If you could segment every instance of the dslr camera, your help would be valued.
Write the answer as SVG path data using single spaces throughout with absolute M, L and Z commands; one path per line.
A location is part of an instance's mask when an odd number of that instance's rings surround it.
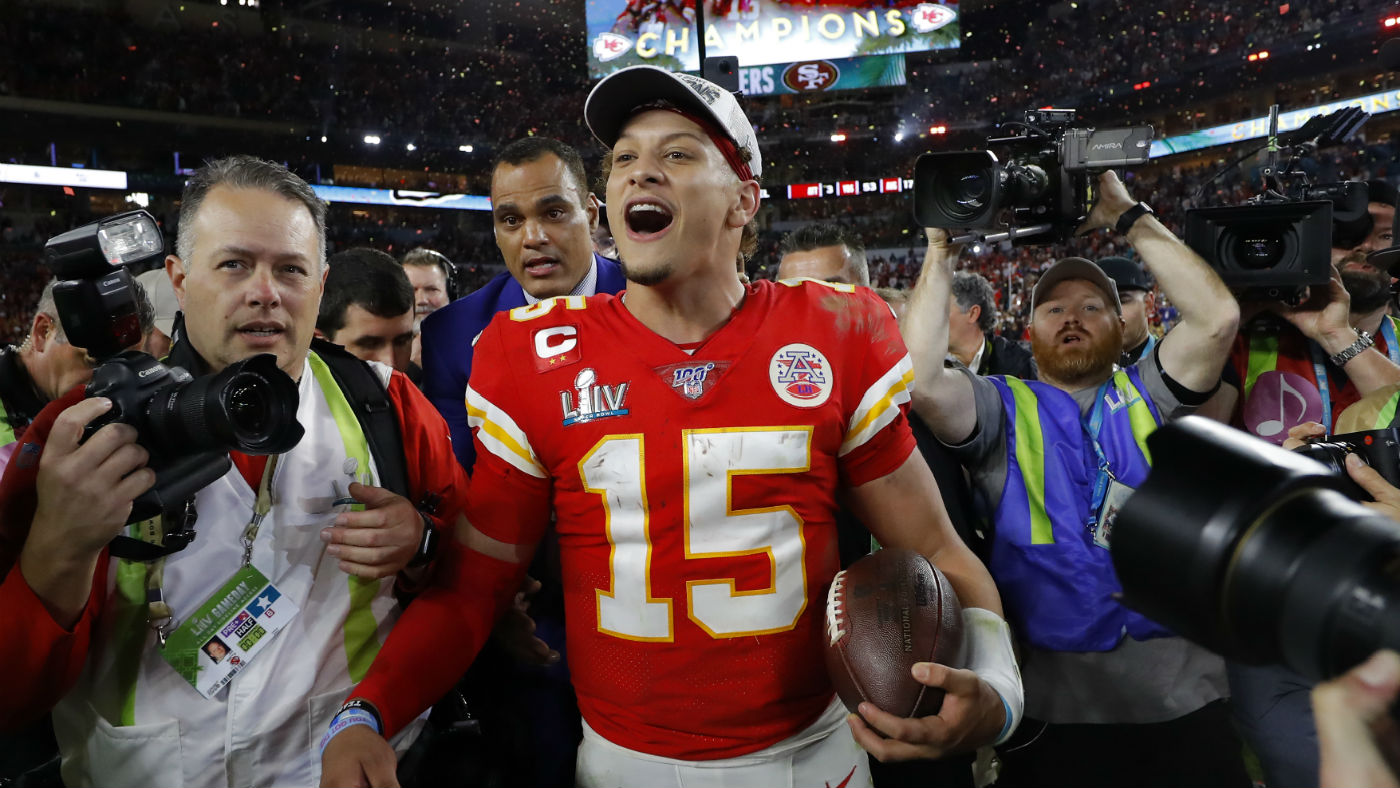
M 146 353 L 128 349 L 141 343 L 135 286 L 127 267 L 164 257 L 164 240 L 153 217 L 143 210 L 120 214 L 55 236 L 44 247 L 44 261 L 58 281 L 54 287 L 55 309 L 71 344 L 84 349 L 98 363 L 85 395 L 110 398 L 113 408 L 86 428 L 83 439 L 110 422 L 128 423 L 138 430 L 138 442 L 149 451 L 148 465 L 158 476 L 155 486 L 135 500 L 128 523 L 179 512 L 196 492 L 224 475 L 232 464 L 227 452 L 235 450 L 250 454 L 276 454 L 296 446 L 304 431 L 295 418 L 299 400 L 296 383 L 278 368 L 274 354 L 262 354 L 232 364 L 217 374 L 196 377 L 180 367 L 170 367 Z M 165 547 L 180 540 L 167 532 Z M 193 537 L 193 530 L 184 529 L 184 545 Z
M 1380 429 L 1333 435 L 1329 440 L 1309 443 L 1293 451 L 1319 462 L 1340 479 L 1343 491 L 1356 501 L 1374 500 L 1347 474 L 1345 466 L 1346 456 L 1356 454 L 1364 462 L 1378 471 L 1391 485 L 1400 487 L 1400 428 Z
M 1367 184 L 1358 182 L 1314 184 L 1298 166 L 1305 156 L 1349 139 L 1370 116 L 1359 108 L 1348 107 L 1326 116 L 1315 116 L 1300 128 L 1282 135 L 1271 133 L 1270 144 L 1275 146 L 1264 169 L 1265 191 L 1242 205 L 1188 209 L 1184 241 L 1214 268 L 1241 300 L 1278 300 L 1296 305 L 1302 303 L 1309 287 L 1325 285 L 1331 277 L 1331 252 L 1334 230 L 1339 240 L 1355 244 L 1371 230 Z M 1282 168 L 1277 162 L 1279 149 L 1289 156 Z M 1278 106 L 1271 109 L 1272 123 L 1276 130 Z
M 1110 550 L 1126 604 L 1174 631 L 1232 660 L 1250 664 L 1282 664 L 1317 681 L 1349 670 L 1379 648 L 1400 648 L 1400 525 L 1346 496 L 1347 478 L 1301 454 L 1287 451 L 1202 417 L 1189 417 L 1160 428 L 1146 439 L 1156 462 L 1149 476 L 1119 512 Z M 1393 481 L 1396 461 L 1395 430 L 1383 438 L 1374 433 L 1353 433 L 1333 447 L 1309 447 L 1336 466 L 1349 450 L 1368 456 Z
M 920 226 L 1003 231 L 1015 246 L 1067 240 L 1087 216 L 1093 197 L 1090 173 L 1112 168 L 1146 163 L 1154 129 L 1150 126 L 1095 129 L 1077 123 L 1074 109 L 1027 110 L 1024 121 L 1003 124 L 1001 128 L 1012 130 L 1009 136 L 988 138 L 985 150 L 925 153 L 916 160 L 914 179 L 914 215 Z

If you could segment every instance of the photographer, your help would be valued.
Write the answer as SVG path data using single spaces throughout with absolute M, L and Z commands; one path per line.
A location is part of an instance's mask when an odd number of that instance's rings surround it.
M 1112 171 L 1098 177 L 1098 198 L 1080 232 L 1107 227 L 1125 235 L 1169 299 L 1180 305 L 1182 321 L 1147 357 L 1125 370 L 1117 370 L 1124 328 L 1116 286 L 1094 263 L 1078 258 L 1063 258 L 1045 270 L 1032 293 L 1031 342 L 1041 382 L 977 376 L 964 369 L 945 369 L 951 265 L 957 259 L 942 230 L 928 230 L 929 250 L 903 324 L 916 371 L 915 409 L 941 440 L 958 451 L 977 485 L 995 507 L 989 567 L 1005 599 L 1009 618 L 1022 640 L 1027 722 L 1001 753 L 1005 767 L 998 785 L 1040 785 L 1048 774 L 1065 785 L 1247 784 L 1238 744 L 1221 701 L 1225 694 L 1222 660 L 1123 607 L 1113 596 L 1120 589 L 1107 548 L 1117 504 L 1145 477 L 1151 462 L 1142 442 L 1161 423 L 1188 413 L 1210 396 L 1237 324 L 1238 308 L 1216 273 L 1132 198 Z
M 11 463 L 0 486 L 0 603 L 11 645 L 0 661 L 8 686 L 0 716 L 7 726 L 20 725 L 52 707 L 66 783 L 115 785 L 316 785 L 320 779 L 317 739 L 379 649 L 380 639 L 398 617 L 394 574 L 430 558 L 431 532 L 457 520 L 466 480 L 453 461 L 446 425 L 404 376 L 342 356 L 333 346 L 311 343 L 325 275 L 324 206 L 304 181 L 280 166 L 244 155 L 209 162 L 190 178 L 182 199 L 177 252 L 165 265 L 187 321 L 176 329 L 169 361 L 202 376 L 267 352 L 296 384 L 296 420 L 306 432 L 292 450 L 272 457 L 230 453 L 232 468 L 193 497 L 200 537 L 185 549 L 147 563 L 112 558 L 107 543 L 124 532 L 155 548 L 172 532 L 171 522 L 126 523 L 134 499 L 156 481 L 136 428 L 124 422 L 107 424 L 83 441 L 83 426 L 113 408 L 112 400 L 74 389 L 44 409 L 25 437 L 24 462 Z M 356 416 L 364 388 L 334 376 L 350 368 L 373 376 L 369 385 L 390 404 L 401 435 L 402 455 L 380 455 Z M 406 498 L 369 483 L 403 475 L 413 496 L 431 515 Z M 215 667 L 208 644 L 217 639 L 228 651 Z
M 43 289 L 27 337 L 18 347 L 7 346 L 0 350 L 0 474 L 4 470 L 23 437 L 25 431 L 45 405 L 77 385 L 85 384 L 91 379 L 93 364 L 86 351 L 69 343 L 55 308 L 53 292 L 54 284 L 51 280 Z M 143 336 L 152 330 L 152 311 L 146 295 L 138 295 L 138 311 Z
M 1245 323 L 1232 348 L 1220 396 L 1238 402 L 1233 423 L 1252 434 L 1278 444 L 1284 441 L 1289 429 L 1305 421 L 1321 421 L 1331 432 L 1341 411 L 1371 391 L 1400 381 L 1400 348 L 1394 319 L 1389 317 L 1391 276 L 1367 261 L 1367 254 L 1390 246 L 1396 191 L 1386 181 L 1369 181 L 1369 222 L 1363 224 L 1364 235 L 1354 228 L 1333 227 L 1332 277 L 1326 288 L 1315 288 L 1309 301 L 1296 309 L 1279 304 L 1244 304 L 1244 313 L 1263 313 Z

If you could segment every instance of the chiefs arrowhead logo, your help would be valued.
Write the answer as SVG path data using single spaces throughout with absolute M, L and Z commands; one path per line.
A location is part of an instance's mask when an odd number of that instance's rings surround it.
M 625 36 L 610 32 L 605 32 L 597 36 L 593 42 L 593 53 L 598 62 L 607 62 L 622 56 L 631 50 L 633 43 L 631 39 Z
M 917 33 L 930 33 L 952 22 L 957 16 L 956 12 L 944 6 L 931 3 L 921 3 L 912 10 L 911 23 Z

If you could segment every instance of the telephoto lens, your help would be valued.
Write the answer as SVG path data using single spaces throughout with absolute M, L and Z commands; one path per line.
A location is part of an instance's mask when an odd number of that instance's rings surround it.
M 229 365 L 217 374 L 198 377 L 186 383 L 166 386 L 152 396 L 147 412 L 147 432 L 143 436 L 162 446 L 179 447 L 188 452 L 237 450 L 246 454 L 274 454 L 290 450 L 300 439 L 303 431 L 296 419 L 298 396 L 296 384 L 278 368 L 275 354 L 261 354 Z
M 1280 664 L 1318 680 L 1342 673 L 1380 648 L 1400 649 L 1400 524 L 1344 496 L 1342 479 L 1316 462 L 1207 419 L 1192 416 L 1158 429 L 1148 440 L 1155 468 L 1118 514 L 1111 550 L 1126 604 L 1180 634 L 1232 660 L 1254 664 Z

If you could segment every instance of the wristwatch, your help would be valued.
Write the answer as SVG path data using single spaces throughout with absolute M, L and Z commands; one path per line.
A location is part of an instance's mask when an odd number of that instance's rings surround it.
M 1329 358 L 1330 362 L 1337 367 L 1341 367 L 1368 348 L 1374 344 L 1374 339 L 1369 333 L 1363 330 L 1357 330 L 1358 339 L 1351 345 Z
M 409 567 L 419 567 L 430 563 L 435 557 L 438 549 L 439 539 L 438 529 L 430 522 L 426 514 L 420 511 L 419 514 L 423 521 L 423 531 L 417 551 L 408 564 Z
M 1144 215 L 1155 215 L 1155 212 L 1144 202 L 1140 201 L 1122 213 L 1116 222 L 1115 229 L 1118 234 L 1122 235 L 1126 234 L 1137 221 Z

